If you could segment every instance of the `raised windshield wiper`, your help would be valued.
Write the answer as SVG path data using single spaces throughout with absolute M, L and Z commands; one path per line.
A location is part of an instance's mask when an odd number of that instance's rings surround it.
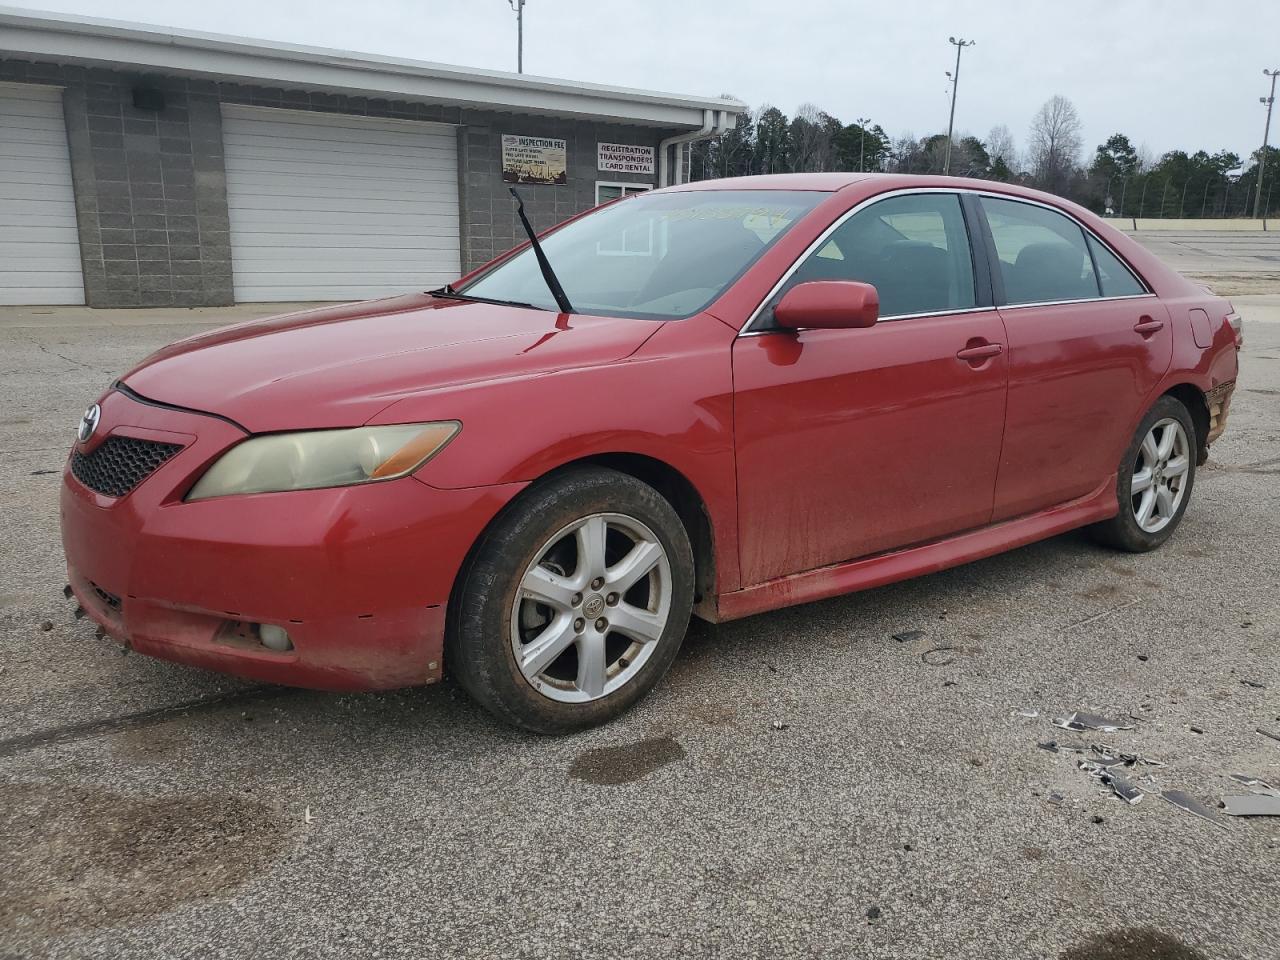
M 427 291 L 428 295 L 438 298 L 462 301 L 521 307 L 532 309 L 545 309 L 526 302 L 498 299 L 472 295 L 454 290 L 451 285 L 447 284 L 443 287 Z
M 558 306 L 562 313 L 569 314 L 574 312 L 570 303 L 547 258 L 525 213 L 522 200 L 515 188 L 511 186 L 510 192 L 517 203 L 517 212 L 526 232 L 543 277 Z

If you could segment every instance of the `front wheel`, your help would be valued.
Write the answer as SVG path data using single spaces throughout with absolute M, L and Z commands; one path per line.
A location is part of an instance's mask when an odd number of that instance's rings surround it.
M 1120 508 L 1118 516 L 1089 528 L 1096 538 L 1111 546 L 1133 552 L 1150 551 L 1164 543 L 1178 526 L 1189 501 L 1195 479 L 1197 440 L 1193 421 L 1185 406 L 1173 397 L 1163 396 L 1151 409 L 1141 423 L 1119 467 L 1117 479 L 1117 494 Z
M 657 491 L 633 477 L 608 469 L 583 467 L 535 485 L 493 524 L 476 550 L 454 603 L 447 637 L 446 666 L 471 695 L 498 717 L 535 732 L 552 733 L 595 725 L 616 717 L 650 690 L 672 664 L 687 628 L 693 603 L 694 566 L 688 537 L 676 511 Z

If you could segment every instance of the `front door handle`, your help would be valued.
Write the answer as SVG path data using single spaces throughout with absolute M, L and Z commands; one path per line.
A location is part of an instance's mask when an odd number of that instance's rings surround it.
M 1003 352 L 1003 344 L 987 342 L 967 347 L 957 352 L 956 357 L 961 360 L 976 364 L 999 355 Z
M 1144 337 L 1148 337 L 1162 329 L 1164 325 L 1164 321 L 1153 319 L 1148 316 L 1143 316 L 1137 324 L 1133 327 L 1134 331 L 1140 334 Z

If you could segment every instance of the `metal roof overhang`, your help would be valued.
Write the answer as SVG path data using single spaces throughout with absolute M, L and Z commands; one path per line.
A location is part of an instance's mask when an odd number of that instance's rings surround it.
M 99 66 L 321 92 L 429 102 L 481 109 L 611 121 L 673 129 L 696 129 L 704 125 L 707 111 L 722 112 L 728 128 L 747 106 L 733 99 L 705 98 L 478 69 L 314 47 L 195 32 L 176 31 L 139 24 L 34 11 L 0 6 L 0 56 Z

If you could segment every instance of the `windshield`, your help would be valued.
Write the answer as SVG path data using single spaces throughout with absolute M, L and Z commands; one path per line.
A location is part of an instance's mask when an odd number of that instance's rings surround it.
M 717 190 L 635 195 L 594 212 L 540 239 L 543 249 L 575 311 L 600 315 L 664 319 L 687 318 L 712 302 L 797 220 L 826 197 L 826 193 L 798 191 Z M 526 303 L 550 310 L 558 309 L 530 248 L 464 286 L 460 292 L 473 297 Z

